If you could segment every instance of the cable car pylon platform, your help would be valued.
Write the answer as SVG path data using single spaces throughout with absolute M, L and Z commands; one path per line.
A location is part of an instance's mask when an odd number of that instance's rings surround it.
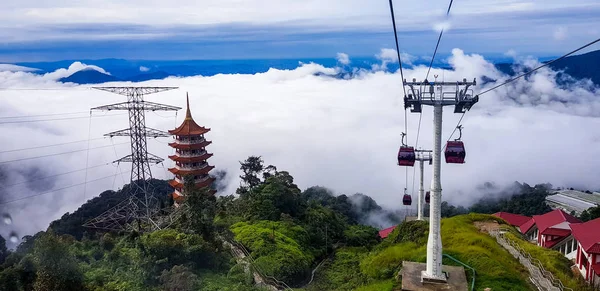
M 402 279 L 402 290 L 409 291 L 468 291 L 468 285 L 464 267 L 443 265 L 442 269 L 448 279 L 445 282 L 425 281 L 421 279 L 421 274 L 426 268 L 426 264 L 422 263 L 403 261 L 402 264 L 402 269 L 399 274 Z

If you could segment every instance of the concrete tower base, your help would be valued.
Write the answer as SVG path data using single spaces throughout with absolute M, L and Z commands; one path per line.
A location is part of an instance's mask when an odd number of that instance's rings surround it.
M 402 290 L 409 291 L 468 291 L 468 286 L 465 272 L 463 267 L 442 265 L 443 272 L 447 274 L 447 278 L 446 282 L 433 280 L 422 280 L 422 274 L 426 269 L 426 264 L 413 262 L 404 261 L 401 273 L 402 279 Z

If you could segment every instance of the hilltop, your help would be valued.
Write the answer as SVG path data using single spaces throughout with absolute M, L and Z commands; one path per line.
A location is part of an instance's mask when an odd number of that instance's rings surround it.
M 13 253 L 3 248 L 4 241 L 0 238 L 0 290 L 238 290 L 243 291 L 264 290 L 255 284 L 250 269 L 266 278 L 274 278 L 300 290 L 395 290 L 402 284 L 396 277 L 403 260 L 425 262 L 428 224 L 422 221 L 402 222 L 403 216 L 384 209 L 365 194 L 337 195 L 325 187 L 316 186 L 300 191 L 290 172 L 279 170 L 273 165 L 265 166 L 261 158 L 253 156 L 241 163 L 242 183 L 236 192 L 237 198 L 232 195 L 215 197 L 202 189 L 195 189 L 191 181 L 185 185 L 187 211 L 172 228 L 148 233 L 106 233 L 84 228 L 80 224 L 117 204 L 133 191 L 133 186 L 127 185 L 118 191 L 106 191 L 51 224 L 48 230 L 26 237 Z M 476 290 L 490 287 L 494 290 L 534 290 L 522 266 L 490 236 L 475 227 L 476 222 L 493 222 L 508 227 L 502 219 L 482 214 L 463 214 L 442 220 L 442 236 L 445 254 L 476 268 Z M 518 209 L 511 206 L 524 199 L 538 199 L 547 194 L 547 185 L 515 184 L 513 195 L 501 201 L 499 208 L 491 207 L 492 203 L 479 203 L 479 209 L 494 211 L 507 206 L 526 214 L 544 210 L 529 206 Z M 380 239 L 376 228 L 372 227 L 373 217 L 388 219 L 390 225 L 400 224 L 385 240 Z M 155 193 L 166 207 L 174 202 L 166 196 L 171 190 L 166 181 L 151 180 Z M 230 249 L 232 244 L 243 246 L 252 257 L 251 268 Z M 216 172 L 217 184 L 226 174 Z M 444 264 L 457 265 L 454 261 L 444 258 Z M 570 276 L 570 284 L 580 284 Z M 473 276 L 467 271 L 468 281 Z

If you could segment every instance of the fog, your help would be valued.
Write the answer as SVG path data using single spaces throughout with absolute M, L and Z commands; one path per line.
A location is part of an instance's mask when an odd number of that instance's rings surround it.
M 396 166 L 396 156 L 405 126 L 400 73 L 381 71 L 394 55 L 383 49 L 380 54 L 381 66 L 371 71 L 360 71 L 352 79 L 344 80 L 326 76 L 338 73 L 341 68 L 326 68 L 316 64 L 303 64 L 293 70 L 272 70 L 254 75 L 237 74 L 164 79 L 135 84 L 139 86 L 179 86 L 177 90 L 145 96 L 145 100 L 185 107 L 185 95 L 189 92 L 192 114 L 197 123 L 212 129 L 205 137 L 213 142 L 207 149 L 215 155 L 208 161 L 217 168 L 228 171 L 229 185 L 219 195 L 233 194 L 239 183 L 239 162 L 250 155 L 261 155 L 266 163 L 290 172 L 301 189 L 321 184 L 340 194 L 363 193 L 372 197 L 382 206 L 393 210 L 402 208 L 401 200 L 405 186 L 412 195 L 415 208 L 418 178 L 413 179 L 414 169 Z M 110 162 L 129 153 L 128 138 L 102 138 L 102 134 L 129 127 L 126 112 L 94 112 L 90 119 L 89 108 L 125 101 L 125 97 L 72 84 L 55 83 L 71 71 L 86 68 L 86 64 L 76 63 L 70 68 L 43 75 L 36 75 L 30 72 L 0 71 L 0 107 L 0 177 L 1 211 L 9 213 L 14 220 L 11 226 L 2 225 L 0 234 L 6 237 L 15 228 L 20 236 L 48 228 L 48 224 L 104 190 L 117 189 L 129 180 L 129 164 L 121 164 L 118 168 Z M 595 161 L 600 160 L 600 98 L 598 90 L 588 81 L 562 80 L 561 85 L 556 82 L 556 71 L 543 69 L 531 76 L 483 95 L 463 120 L 463 139 L 467 152 L 465 165 L 442 165 L 443 199 L 455 204 L 466 205 L 473 203 L 484 194 L 476 188 L 486 182 L 507 185 L 515 181 L 592 189 L 600 188 Z M 431 74 L 447 81 L 477 78 L 476 93 L 492 87 L 496 82 L 481 85 L 482 76 L 500 82 L 509 78 L 479 55 L 468 55 L 456 48 L 448 61 L 453 70 L 434 69 Z M 146 126 L 163 130 L 172 129 L 183 121 L 184 110 L 176 115 L 171 112 L 146 112 Z M 424 106 L 418 147 L 432 147 L 432 109 Z M 148 140 L 149 152 L 165 158 L 174 151 L 166 145 L 170 138 Z M 451 108 L 444 108 L 443 136 L 446 140 L 460 117 Z M 417 135 L 419 115 L 408 111 L 408 142 L 414 146 Z M 423 79 L 428 68 L 422 66 L 404 70 L 405 79 Z M 164 179 L 172 177 L 165 169 L 174 165 L 167 159 L 164 164 L 152 167 L 154 177 Z M 516 61 L 525 67 L 540 64 L 534 59 L 514 55 Z M 340 64 L 352 64 L 352 56 L 339 54 Z M 81 142 L 19 151 L 11 150 L 62 143 Z M 429 189 L 431 166 L 425 168 L 425 187 Z M 125 86 L 133 84 L 119 82 L 104 85 Z M 40 195 L 10 203 L 6 202 L 32 195 Z M 94 166 L 90 170 L 57 175 Z M 25 88 L 42 88 L 55 90 L 21 90 Z M 48 157 L 27 159 L 44 155 Z M 86 181 L 90 183 L 73 187 Z

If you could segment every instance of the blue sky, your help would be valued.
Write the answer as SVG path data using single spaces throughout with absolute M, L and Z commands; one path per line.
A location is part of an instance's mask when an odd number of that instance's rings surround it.
M 355 57 L 376 55 L 381 49 L 394 47 L 388 4 L 387 0 L 206 0 L 202 1 L 188 0 L 159 1 L 155 0 L 23 0 L 0 2 L 0 38 L 4 41 L 0 46 L 0 62 L 46 61 L 68 59 L 124 58 L 129 59 L 224 59 L 334 57 L 339 51 Z M 401 50 L 416 56 L 431 55 L 438 33 L 435 28 L 443 25 L 449 27 L 440 46 L 440 52 L 449 53 L 452 48 L 460 48 L 467 52 L 488 55 L 501 55 L 509 51 L 540 56 L 559 55 L 600 36 L 600 3 L 596 0 L 533 0 L 527 1 L 505 0 L 462 0 L 454 1 L 450 19 L 443 18 L 449 2 L 440 0 L 420 1 L 406 0 L 395 2 Z

